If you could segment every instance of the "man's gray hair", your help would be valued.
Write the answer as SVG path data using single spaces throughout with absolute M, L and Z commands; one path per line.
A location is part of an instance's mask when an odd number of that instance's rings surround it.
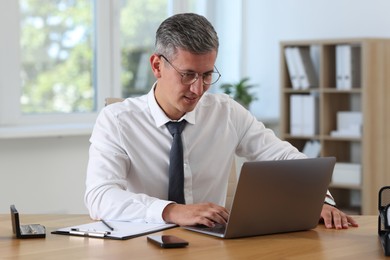
M 172 16 L 162 22 L 156 33 L 155 52 L 156 54 L 163 55 L 169 59 L 172 59 L 176 53 L 178 49 L 188 51 L 194 54 L 203 54 L 216 50 L 218 53 L 219 42 L 217 34 L 211 23 L 203 16 L 192 13 L 185 13 Z

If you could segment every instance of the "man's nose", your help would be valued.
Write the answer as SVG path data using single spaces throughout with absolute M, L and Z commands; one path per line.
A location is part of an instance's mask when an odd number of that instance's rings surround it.
M 203 80 L 202 76 L 199 76 L 197 80 L 192 84 L 190 86 L 190 91 L 198 95 L 199 96 L 203 94 L 204 88 L 203 84 Z

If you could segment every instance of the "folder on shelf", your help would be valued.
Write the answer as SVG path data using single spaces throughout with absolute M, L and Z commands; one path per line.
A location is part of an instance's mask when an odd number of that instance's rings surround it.
M 302 135 L 302 131 L 303 125 L 302 127 L 303 117 L 303 104 L 302 100 L 301 95 L 291 95 L 290 98 L 290 134 L 293 135 Z
M 360 46 L 357 45 L 347 44 L 336 45 L 336 88 L 342 90 L 351 90 L 349 89 L 360 87 L 361 61 L 361 53 Z
M 109 239 L 124 240 L 151 233 L 171 228 L 177 226 L 174 224 L 156 224 L 140 222 L 111 221 L 97 221 L 86 224 L 62 228 L 56 230 L 51 233 L 53 234 L 66 235 L 99 238 Z
M 300 86 L 301 89 L 307 89 L 311 87 L 314 87 L 318 85 L 317 82 L 318 82 L 317 77 L 315 70 L 314 65 L 311 58 L 310 51 L 310 47 L 294 47 L 293 49 L 294 57 L 296 60 L 297 67 L 298 71 Z
M 299 89 L 300 87 L 300 83 L 299 79 L 297 59 L 295 57 L 294 51 L 293 47 L 286 47 L 284 50 L 287 67 L 288 71 L 292 86 L 293 89 Z
M 357 185 L 357 186 L 361 185 L 361 164 L 351 163 L 338 163 L 340 162 L 336 163 L 332 177 L 332 182 L 333 184 L 344 185 Z
M 306 142 L 304 147 L 302 151 L 308 158 L 315 158 L 320 156 L 321 145 L 319 141 L 317 140 L 312 140 Z
M 357 111 L 338 111 L 337 114 L 337 130 L 335 130 L 331 131 L 330 135 L 336 137 L 361 137 L 362 132 L 362 128 L 363 122 L 362 113 Z
M 315 135 L 318 131 L 318 124 L 319 126 L 318 117 L 318 96 L 314 94 L 308 95 L 301 95 L 295 94 L 290 96 L 290 135 Z
M 344 87 L 344 66 L 343 62 L 345 61 L 344 58 L 344 45 L 337 45 L 336 48 L 336 88 L 339 89 L 343 89 Z
M 303 95 L 303 114 L 304 112 L 303 119 L 303 135 L 314 135 L 319 132 L 318 131 L 318 98 L 316 95 L 312 94 L 310 95 Z

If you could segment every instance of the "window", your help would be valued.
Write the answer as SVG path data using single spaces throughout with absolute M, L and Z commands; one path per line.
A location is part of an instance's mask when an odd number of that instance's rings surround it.
M 120 40 L 121 68 L 120 75 L 121 97 L 137 96 L 148 92 L 150 88 L 156 80 L 150 67 L 149 58 L 154 50 L 155 33 L 160 23 L 174 12 L 197 12 L 205 7 L 205 0 L 145 0 L 141 1 L 131 0 L 124 0 L 120 9 Z
M 162 20 L 166 18 L 168 14 L 168 2 L 165 0 L 149 0 L 139 1 L 129 0 L 124 2 L 120 12 L 120 37 L 121 59 L 121 76 L 122 96 L 127 97 L 142 94 L 148 92 L 155 80 L 149 64 L 149 57 L 153 52 L 154 48 L 155 32 Z
M 16 1 L 0 1 L 0 33 L 6 40 L 0 41 L 0 119 L 0 137 L 5 136 L 2 131 L 7 127 L 20 129 L 33 124 L 37 130 L 43 125 L 60 125 L 93 124 L 99 111 L 104 105 L 104 98 L 110 96 L 119 96 L 126 97 L 147 93 L 155 80 L 150 68 L 149 58 L 154 48 L 155 32 L 161 21 L 174 13 L 191 11 L 201 13 L 207 9 L 208 2 L 203 0 L 45 0 L 20 0 Z
M 20 0 L 20 36 L 21 58 L 21 95 L 20 99 L 21 111 L 24 114 L 92 112 L 95 108 L 94 101 L 95 88 L 94 76 L 94 54 L 93 50 L 94 24 L 93 1 L 88 0 L 66 1 L 52 1 Z

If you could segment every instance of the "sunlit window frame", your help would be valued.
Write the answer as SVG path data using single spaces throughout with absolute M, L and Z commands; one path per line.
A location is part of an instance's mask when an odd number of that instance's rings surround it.
M 88 113 L 68 113 L 38 114 L 25 115 L 21 111 L 20 99 L 21 93 L 21 80 L 20 76 L 21 64 L 20 35 L 20 13 L 18 1 L 0 1 L 0 32 L 2 36 L 6 35 L 7 41 L 0 41 L 0 57 L 4 57 L 0 60 L 0 128 L 5 127 L 20 127 L 34 125 L 48 125 L 93 124 L 98 112 L 102 107 L 104 98 L 116 94 L 121 86 L 113 84 L 111 72 L 114 60 L 112 55 L 113 51 L 111 39 L 112 31 L 112 26 L 105 26 L 112 23 L 113 18 L 111 12 L 114 1 L 110 1 L 96 0 L 96 10 L 95 14 L 98 19 L 95 19 L 96 33 L 95 35 L 97 44 L 94 50 L 95 55 L 95 61 L 98 66 L 94 66 L 96 70 L 94 74 L 96 75 L 96 95 L 95 95 L 97 107 L 96 111 Z
M 120 43 L 119 38 L 120 32 L 118 16 L 120 8 L 121 0 L 95 0 L 95 29 L 96 45 L 94 50 L 95 54 L 96 69 L 95 73 L 96 91 L 96 111 L 89 113 L 32 114 L 26 115 L 21 112 L 20 98 L 21 94 L 21 80 L 20 76 L 21 66 L 20 34 L 20 18 L 19 1 L 0 1 L 0 33 L 5 40 L 0 41 L 0 135 L 0 139 L 11 137 L 28 137 L 54 135 L 67 135 L 67 131 L 73 134 L 90 134 L 98 113 L 104 105 L 104 98 L 121 96 L 121 87 L 120 76 L 121 70 Z M 185 11 L 190 6 L 186 4 L 186 0 L 168 0 L 168 15 Z M 206 0 L 199 0 L 205 9 Z M 21 132 L 21 134 L 13 134 L 13 132 Z

